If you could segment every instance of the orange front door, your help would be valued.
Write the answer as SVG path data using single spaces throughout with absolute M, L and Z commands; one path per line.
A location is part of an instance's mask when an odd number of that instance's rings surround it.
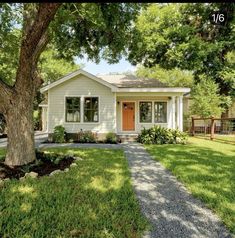
M 123 131 L 134 131 L 135 129 L 135 103 L 133 102 L 123 102 L 122 105 L 122 127 Z

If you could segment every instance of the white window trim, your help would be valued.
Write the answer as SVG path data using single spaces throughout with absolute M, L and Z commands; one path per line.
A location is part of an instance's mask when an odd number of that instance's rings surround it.
M 159 101 L 154 101 L 154 105 L 155 103 L 156 102 L 166 102 L 166 122 L 155 122 L 154 113 L 155 115 L 155 108 L 153 104 L 153 123 L 156 124 L 167 124 L 168 122 L 168 101 L 159 100 Z
M 100 122 L 100 96 L 96 95 L 64 95 L 64 124 L 80 124 L 78 125 L 85 124 L 99 124 Z M 86 97 L 97 97 L 98 99 L 98 122 L 84 122 L 84 98 Z M 67 122 L 66 119 L 66 98 L 68 97 L 80 97 L 80 122 Z
M 64 123 L 69 124 L 81 124 L 82 120 L 81 115 L 81 96 L 77 95 L 76 96 L 74 95 L 65 95 L 64 98 Z M 70 122 L 66 121 L 66 98 L 70 98 L 69 97 L 73 98 L 72 97 L 80 98 L 80 121 L 78 122 L 74 122 L 76 121 Z
M 90 95 L 83 95 L 82 110 L 82 122 L 85 124 L 99 124 L 100 122 L 100 96 Z M 98 98 L 98 121 L 96 122 L 85 122 L 84 119 L 84 100 L 86 97 L 90 97 L 90 98 L 94 97 Z
M 153 101 L 151 100 L 139 100 L 138 103 L 138 123 L 141 124 L 153 124 Z M 143 102 L 151 102 L 151 122 L 140 122 L 140 103 Z
M 161 99 L 149 100 L 145 99 L 143 100 L 138 100 L 138 123 L 142 125 L 145 124 L 155 124 L 164 125 L 168 124 L 168 107 L 169 101 L 165 99 Z M 157 102 L 166 102 L 167 104 L 167 108 L 166 112 L 167 110 L 166 117 L 166 122 L 155 122 L 154 113 L 155 108 L 154 107 L 154 103 Z M 150 122 L 140 122 L 140 102 L 151 102 L 152 104 L 152 121 Z

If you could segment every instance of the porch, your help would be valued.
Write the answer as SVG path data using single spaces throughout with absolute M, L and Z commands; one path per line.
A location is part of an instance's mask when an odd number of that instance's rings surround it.
M 161 93 L 150 93 L 136 93 L 120 94 L 120 93 L 116 95 L 116 132 L 118 136 L 125 135 L 132 135 L 135 137 L 144 128 L 149 128 L 155 125 L 159 125 L 168 128 L 183 130 L 183 95 L 173 94 L 169 95 Z

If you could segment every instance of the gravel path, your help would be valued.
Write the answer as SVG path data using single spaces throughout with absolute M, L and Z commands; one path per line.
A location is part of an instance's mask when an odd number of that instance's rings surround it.
M 124 150 L 131 170 L 133 185 L 141 206 L 142 211 L 152 224 L 152 230 L 148 232 L 144 235 L 144 238 L 174 238 L 227 238 L 232 237 L 220 221 L 217 216 L 208 209 L 198 200 L 192 197 L 181 183 L 177 181 L 175 177 L 168 171 L 161 166 L 161 164 L 151 159 L 150 155 L 146 151 L 143 146 L 137 143 L 128 143 L 123 145 Z

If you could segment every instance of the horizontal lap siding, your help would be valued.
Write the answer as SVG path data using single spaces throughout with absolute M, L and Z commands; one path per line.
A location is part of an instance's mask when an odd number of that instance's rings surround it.
M 75 133 L 81 130 L 79 129 L 96 131 L 100 133 L 103 133 L 111 131 L 115 131 L 115 121 L 114 104 L 115 100 L 114 93 L 111 92 L 111 89 L 95 81 L 84 76 L 79 76 L 69 80 L 49 90 L 49 129 L 49 133 L 52 133 L 55 126 L 58 125 L 63 125 L 68 133 Z M 65 96 L 99 96 L 99 123 L 69 123 L 65 122 Z

